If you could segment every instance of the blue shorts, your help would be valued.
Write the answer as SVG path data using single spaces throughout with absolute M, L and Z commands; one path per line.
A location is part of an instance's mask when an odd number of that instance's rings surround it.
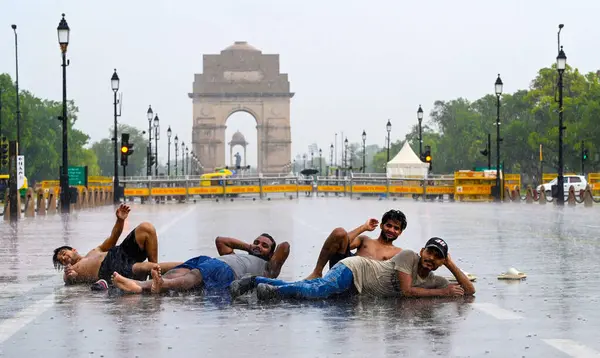
M 203 281 L 203 285 L 206 290 L 215 290 L 226 289 L 235 279 L 234 273 L 230 266 L 220 260 L 206 256 L 199 256 L 190 259 L 173 269 L 186 268 L 191 270 L 196 269 L 200 271 Z

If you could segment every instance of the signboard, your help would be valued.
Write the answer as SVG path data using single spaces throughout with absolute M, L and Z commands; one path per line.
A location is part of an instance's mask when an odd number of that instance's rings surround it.
M 261 187 L 252 185 L 254 186 L 247 185 L 249 186 L 245 186 L 241 185 L 243 186 L 228 186 L 225 188 L 225 192 L 229 194 L 232 193 L 260 193 L 260 188 Z
M 186 195 L 186 188 L 183 188 L 171 187 L 169 188 L 152 188 L 151 191 L 151 195 Z
M 352 192 L 357 193 L 383 193 L 387 192 L 387 187 L 384 185 L 366 185 L 358 184 L 352 186 Z
M 342 185 L 320 185 L 317 187 L 317 191 L 322 192 L 344 192 L 344 186 Z
M 17 158 L 17 188 L 22 188 L 24 184 L 25 178 L 25 163 L 24 156 L 22 155 L 18 155 Z
M 69 186 L 86 186 L 87 188 L 87 166 L 75 166 L 71 167 L 68 167 Z
M 419 186 L 405 186 L 391 185 L 389 188 L 389 192 L 392 193 L 406 193 L 419 194 L 423 194 L 423 187 Z
M 222 186 L 214 186 L 210 187 L 190 187 L 187 192 L 191 195 L 213 194 L 223 194 L 224 190 Z
M 149 190 L 146 188 L 125 188 L 124 191 L 124 196 L 148 196 L 149 194 Z
M 304 187 L 305 189 L 301 191 L 312 191 L 312 186 L 308 185 L 304 185 L 300 186 L 293 184 L 280 184 L 278 185 L 267 185 L 263 186 L 263 192 L 268 193 L 295 192 L 302 189 L 300 189 L 300 187 Z

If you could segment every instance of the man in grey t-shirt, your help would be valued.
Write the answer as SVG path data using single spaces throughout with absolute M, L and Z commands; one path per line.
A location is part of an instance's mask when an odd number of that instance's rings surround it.
M 190 259 L 161 276 L 160 266 L 156 265 L 151 271 L 152 281 L 138 281 L 126 278 L 116 273 L 113 276 L 114 285 L 127 292 L 140 293 L 146 290 L 156 294 L 170 289 L 183 291 L 202 287 L 207 290 L 216 289 L 225 289 L 235 280 L 245 275 L 262 275 L 273 278 L 278 277 L 279 273 L 289 254 L 289 243 L 285 242 L 277 245 L 274 239 L 269 234 L 263 233 L 250 244 L 233 238 L 217 237 L 215 243 L 218 251 L 221 256 L 216 258 L 205 256 L 199 256 Z M 242 250 L 249 253 L 246 255 L 238 255 L 233 250 Z
M 449 256 L 447 243 L 440 238 L 434 237 L 428 241 L 418 254 L 410 250 L 404 250 L 387 261 L 381 261 L 360 257 L 351 257 L 342 260 L 337 264 L 322 278 L 291 283 L 262 277 L 245 278 L 231 284 L 231 288 L 243 286 L 243 290 L 238 289 L 231 293 L 236 296 L 252 287 L 256 287 L 258 298 L 262 300 L 280 297 L 285 297 L 311 299 L 322 299 L 355 292 L 381 297 L 398 296 L 415 297 L 438 296 L 458 296 L 474 294 L 475 288 L 466 276 L 456 265 Z M 450 285 L 446 279 L 433 273 L 440 265 L 445 265 L 453 274 L 458 281 L 458 285 Z

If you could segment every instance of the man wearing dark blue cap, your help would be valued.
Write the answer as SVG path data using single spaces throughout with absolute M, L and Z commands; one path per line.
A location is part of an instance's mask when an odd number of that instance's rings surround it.
M 459 296 L 475 294 L 475 288 L 468 278 L 457 266 L 449 256 L 447 243 L 441 238 L 436 237 L 429 239 L 419 253 L 410 250 L 404 250 L 389 260 L 382 261 L 356 256 L 347 258 L 340 261 L 322 278 L 291 283 L 262 277 L 249 277 L 233 282 L 230 288 L 231 295 L 235 297 L 256 287 L 258 299 L 263 300 L 284 297 L 306 299 L 322 299 L 336 296 L 356 293 L 382 297 L 403 296 L 408 297 Z M 446 266 L 457 279 L 458 284 L 449 284 L 448 280 L 432 273 L 442 265 Z

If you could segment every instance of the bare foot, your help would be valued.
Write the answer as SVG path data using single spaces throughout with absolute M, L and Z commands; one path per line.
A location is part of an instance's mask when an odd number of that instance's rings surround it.
M 314 272 L 312 273 L 307 277 L 303 280 L 310 280 L 318 278 L 321 278 L 322 276 L 322 274 L 317 272 Z
M 126 292 L 133 293 L 142 293 L 142 287 L 134 280 L 129 279 L 122 276 L 115 271 L 112 276 L 112 281 L 115 286 Z
M 151 270 L 152 281 L 151 290 L 152 293 L 160 293 L 164 282 L 161 275 L 161 269 L 159 265 L 157 263 Z

